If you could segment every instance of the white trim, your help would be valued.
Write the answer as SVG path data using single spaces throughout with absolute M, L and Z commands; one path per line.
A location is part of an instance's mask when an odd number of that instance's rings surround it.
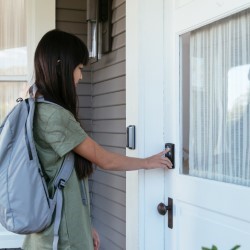
M 126 3 L 126 105 L 126 119 L 127 125 L 136 125 L 136 150 L 127 150 L 127 156 L 143 157 L 147 157 L 164 149 L 163 132 L 163 113 L 163 73 L 164 69 L 163 52 L 163 12 L 164 0 L 127 0 Z M 164 223 L 166 218 L 158 214 L 157 209 L 157 205 L 164 200 L 164 175 L 163 170 L 151 170 L 147 171 L 142 170 L 127 173 L 126 184 L 127 184 L 126 197 L 126 211 L 127 215 L 126 222 L 126 250 L 143 249 L 164 249 Z
M 34 52 L 38 42 L 44 33 L 51 29 L 55 29 L 55 22 L 56 18 L 55 13 L 56 8 L 55 5 L 55 0 L 42 0 L 44 1 L 36 0 L 26 0 L 27 16 L 27 39 L 28 45 L 27 43 L 28 51 L 28 76 L 1 76 L 0 81 L 0 85 L 2 81 L 12 81 L 26 80 L 31 81 L 33 73 L 33 62 Z M 14 234 L 10 232 L 6 231 L 0 226 L 0 238 L 1 248 L 17 248 L 21 246 L 23 240 L 23 236 Z
M 27 0 L 27 26 L 28 56 L 28 81 L 32 83 L 33 79 L 33 73 L 34 53 L 37 45 L 39 41 L 46 32 L 52 29 L 55 29 L 56 21 L 56 0 L 42 0 L 44 1 L 36 0 Z
M 14 82 L 12 81 L 17 82 L 22 82 L 27 81 L 27 76 L 25 75 L 13 75 L 9 76 L 0 76 L 0 85 L 2 81 L 3 82 Z
M 138 27 L 138 0 L 127 0 L 126 3 L 126 126 L 132 125 L 136 125 L 136 139 L 135 141 L 136 149 L 132 150 L 126 149 L 126 156 L 139 157 L 139 142 L 143 137 L 140 132 L 138 125 L 138 118 L 139 108 L 138 97 L 139 93 L 138 88 L 138 32 L 137 33 Z M 139 197 L 139 171 L 126 172 L 126 249 L 128 250 L 139 249 L 139 202 L 140 204 Z M 130 112 L 133 110 L 135 112 Z

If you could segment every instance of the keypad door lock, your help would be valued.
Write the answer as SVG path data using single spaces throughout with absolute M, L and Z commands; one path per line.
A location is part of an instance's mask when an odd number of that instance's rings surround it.
M 166 156 L 172 163 L 173 164 L 172 169 L 176 168 L 175 167 L 175 144 L 171 143 L 166 143 L 165 145 L 165 149 L 169 149 L 169 151 L 165 154 L 165 158 Z

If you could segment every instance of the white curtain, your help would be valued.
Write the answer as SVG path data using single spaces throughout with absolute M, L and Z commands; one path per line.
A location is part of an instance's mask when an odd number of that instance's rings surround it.
M 25 0 L 0 0 L 0 124 L 6 115 L 12 108 L 16 104 L 15 100 L 19 97 L 23 97 L 25 96 L 28 84 L 25 81 L 27 77 L 27 48 L 26 17 L 26 13 Z
M 200 177 L 227 182 L 243 185 L 250 186 L 250 9 L 244 11 L 201 28 L 190 33 L 190 126 L 189 149 L 189 174 Z

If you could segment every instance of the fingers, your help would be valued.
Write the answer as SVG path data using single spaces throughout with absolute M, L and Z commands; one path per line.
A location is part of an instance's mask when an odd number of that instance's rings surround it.
M 92 236 L 93 240 L 94 250 L 99 250 L 100 244 L 100 240 L 99 235 L 95 229 L 92 229 Z
M 168 149 L 166 149 L 158 154 L 161 155 L 161 159 L 164 161 L 162 163 L 166 166 L 163 166 L 169 168 L 167 169 L 172 169 L 173 165 L 169 158 L 165 156 L 166 153 L 170 151 L 169 147 Z
M 173 165 L 171 161 L 166 157 L 164 157 L 166 156 L 162 157 L 162 163 L 165 165 L 163 166 L 169 168 L 167 169 L 172 169 Z

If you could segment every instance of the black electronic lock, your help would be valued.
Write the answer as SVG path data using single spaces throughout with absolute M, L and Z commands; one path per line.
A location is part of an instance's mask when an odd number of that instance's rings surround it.
M 172 143 L 166 143 L 165 145 L 165 149 L 171 149 L 165 154 L 165 158 L 166 156 L 172 163 L 173 164 L 172 169 L 176 168 L 175 167 L 175 145 Z

